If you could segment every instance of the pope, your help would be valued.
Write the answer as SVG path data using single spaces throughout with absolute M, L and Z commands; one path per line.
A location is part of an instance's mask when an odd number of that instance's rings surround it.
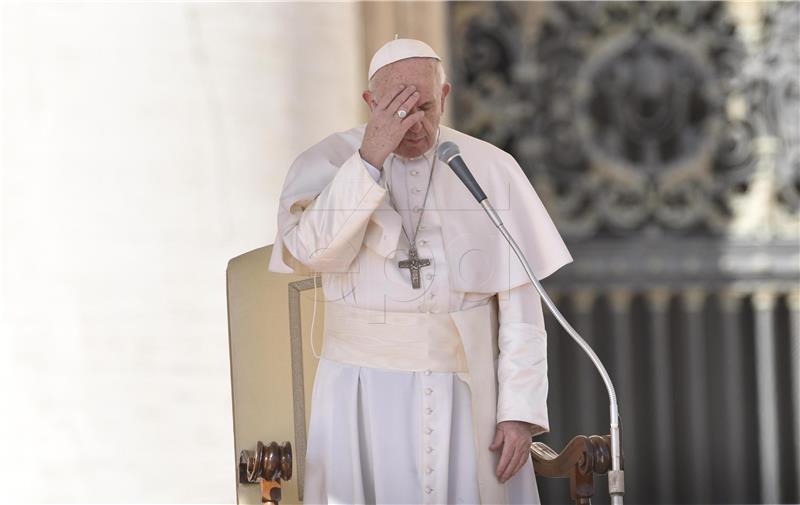
M 459 145 L 463 157 L 541 279 L 573 260 L 533 187 L 513 157 L 490 144 L 439 124 L 450 90 L 440 57 L 423 41 L 396 38 L 374 53 L 368 72 L 368 89 L 361 94 L 370 111 L 368 123 L 330 136 L 300 154 L 290 168 L 281 194 L 277 235 L 269 270 L 320 275 L 326 300 L 324 342 L 313 388 L 306 460 L 305 503 L 539 503 L 529 450 L 531 437 L 548 431 L 546 337 L 541 300 L 521 266 L 478 204 L 444 163 L 436 159 L 436 146 L 447 140 Z

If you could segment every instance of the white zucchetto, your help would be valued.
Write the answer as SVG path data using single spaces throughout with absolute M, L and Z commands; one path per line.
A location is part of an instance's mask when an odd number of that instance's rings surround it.
M 400 60 L 417 57 L 432 58 L 441 61 L 441 59 L 429 45 L 421 41 L 414 39 L 396 39 L 384 44 L 374 55 L 369 66 L 368 77 L 368 81 L 380 68 Z

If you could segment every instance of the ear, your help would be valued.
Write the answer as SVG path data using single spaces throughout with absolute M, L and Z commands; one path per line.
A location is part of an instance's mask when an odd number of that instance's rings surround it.
M 445 103 L 451 89 L 451 87 L 450 83 L 445 83 L 442 85 L 441 96 L 441 113 L 444 113 L 445 105 Z
M 369 108 L 371 112 L 372 111 L 374 106 L 372 93 L 368 90 L 364 90 L 362 93 L 362 98 Z

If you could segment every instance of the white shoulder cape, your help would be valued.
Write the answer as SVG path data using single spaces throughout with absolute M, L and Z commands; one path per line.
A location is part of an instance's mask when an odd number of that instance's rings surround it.
M 432 183 L 436 192 L 437 211 L 441 215 L 442 231 L 452 287 L 454 291 L 493 293 L 511 289 L 530 281 L 513 252 L 484 211 L 449 167 L 442 162 L 437 162 Z M 543 279 L 571 261 L 572 257 L 531 183 L 511 155 L 488 143 L 444 126 L 440 126 L 440 142 L 451 141 L 459 146 L 464 160 L 524 253 L 537 277 Z M 301 219 L 298 210 L 308 206 L 333 178 L 342 164 L 354 155 L 362 141 L 365 124 L 347 131 L 333 134 L 301 154 L 292 165 L 286 178 L 281 196 L 278 217 L 278 230 L 269 267 L 271 271 L 285 273 L 314 273 L 283 249 L 282 234 Z M 399 243 L 401 216 L 384 201 L 373 213 L 364 240 L 364 245 L 387 257 L 391 257 L 395 249 L 385 245 Z

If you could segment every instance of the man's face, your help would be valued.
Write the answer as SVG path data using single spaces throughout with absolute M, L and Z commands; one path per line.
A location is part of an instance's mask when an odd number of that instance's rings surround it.
M 450 86 L 447 82 L 437 86 L 437 61 L 430 58 L 410 58 L 395 62 L 380 69 L 373 77 L 374 93 L 365 92 L 364 96 L 372 110 L 382 97 L 398 84 L 402 84 L 406 86 L 414 85 L 420 94 L 419 99 L 414 107 L 408 111 L 409 116 L 419 110 L 425 111 L 423 119 L 410 128 L 394 152 L 401 156 L 411 158 L 419 156 L 423 154 L 434 146 L 441 117 Z

